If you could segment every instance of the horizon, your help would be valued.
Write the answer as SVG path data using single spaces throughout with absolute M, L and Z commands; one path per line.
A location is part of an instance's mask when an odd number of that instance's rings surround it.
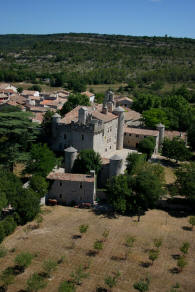
M 176 38 L 195 38 L 195 20 L 194 16 L 195 8 L 195 0 L 190 0 L 186 1 L 180 0 L 123 0 L 119 2 L 116 0 L 109 0 L 105 1 L 101 0 L 97 2 L 88 0 L 78 1 L 80 0 L 72 0 L 71 3 L 66 0 L 56 0 L 55 2 L 51 0 L 8 0 L 5 2 L 1 3 L 1 10 L 5 12 L 1 14 L 0 23 L 0 35 L 15 34 L 44 35 L 52 34 L 81 33 L 133 36 L 163 37 L 166 36 Z

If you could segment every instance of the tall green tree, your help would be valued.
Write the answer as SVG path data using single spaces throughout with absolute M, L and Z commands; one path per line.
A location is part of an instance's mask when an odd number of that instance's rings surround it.
M 88 106 L 90 105 L 89 100 L 89 98 L 85 95 L 84 95 L 77 93 L 78 94 L 74 93 L 76 94 L 71 94 L 68 98 L 68 100 L 63 106 L 61 110 L 61 115 L 63 116 L 79 105 Z
M 173 140 L 170 140 L 166 138 L 163 143 L 162 150 L 162 155 L 170 159 L 174 159 L 177 161 L 184 161 L 189 159 L 191 155 L 189 150 L 190 149 L 186 148 L 185 142 L 183 140 L 176 137 L 174 137 Z
M 98 174 L 101 168 L 101 158 L 100 154 L 91 149 L 86 149 L 88 150 L 82 150 L 79 154 L 77 158 L 74 163 L 72 172 L 73 171 L 75 173 L 81 173 L 85 174 L 90 173 L 90 170 L 95 170 L 96 174 Z
M 156 142 L 154 137 L 147 137 L 140 141 L 140 143 L 138 145 L 138 151 L 146 154 L 147 156 L 147 160 L 150 159 L 153 153 L 155 148 Z
M 129 153 L 126 159 L 126 169 L 127 173 L 131 175 L 135 174 L 142 168 L 144 163 L 145 163 L 146 159 L 146 155 L 135 153 Z
M 39 175 L 45 178 L 54 167 L 57 163 L 56 157 L 55 157 L 54 153 L 50 150 L 46 144 L 42 145 L 43 144 L 34 144 L 31 149 L 30 152 L 30 158 L 26 167 L 25 172 L 27 173 Z

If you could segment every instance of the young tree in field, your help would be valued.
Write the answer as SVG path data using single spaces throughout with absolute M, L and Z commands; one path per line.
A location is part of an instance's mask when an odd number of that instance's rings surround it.
M 15 278 L 13 274 L 10 270 L 11 269 L 7 269 L 3 271 L 0 276 L 0 281 L 2 284 L 2 288 L 5 289 L 1 291 L 7 291 L 9 285 L 11 285 L 14 281 Z
M 17 255 L 15 259 L 15 263 L 19 268 L 22 271 L 24 271 L 31 263 L 34 256 L 31 253 L 27 252 L 21 252 L 21 253 Z
M 162 239 L 161 238 L 158 238 L 154 239 L 154 246 L 158 249 L 161 247 L 162 243 Z
M 76 285 L 81 285 L 82 283 L 82 279 L 83 279 L 87 278 L 89 274 L 85 272 L 84 273 L 84 269 L 82 265 L 79 265 L 78 268 L 76 268 L 75 272 L 72 272 L 71 275 L 72 281 L 71 279 L 72 283 L 74 283 Z
M 155 145 L 155 141 L 154 137 L 147 137 L 140 141 L 140 143 L 138 145 L 138 151 L 146 154 L 147 156 L 147 160 L 150 159 L 154 151 Z
M 103 242 L 100 240 L 96 240 L 94 244 L 94 249 L 98 251 L 96 252 L 98 252 L 103 249 Z
M 40 290 L 45 288 L 47 285 L 47 283 L 46 283 L 44 278 L 40 275 L 38 273 L 34 273 L 28 278 L 27 283 L 27 291 L 32 292 L 36 292 Z
M 78 173 L 89 174 L 91 170 L 95 170 L 95 173 L 98 174 L 100 170 L 102 165 L 101 161 L 101 157 L 100 154 L 91 149 L 87 150 L 84 150 L 80 151 L 80 152 L 74 163 L 73 170 L 71 170 L 75 173 Z
M 117 285 L 118 280 L 120 276 L 120 272 L 118 271 L 117 271 L 114 276 L 109 276 L 105 277 L 104 281 L 107 286 L 111 289 Z
M 83 224 L 79 226 L 79 230 L 81 234 L 83 234 L 87 232 L 89 225 L 85 224 Z
M 149 290 L 149 286 L 150 282 L 149 278 L 145 278 L 147 279 L 141 279 L 133 285 L 134 289 L 138 290 L 140 292 L 145 292 Z
M 186 146 L 184 141 L 175 137 L 173 140 L 165 139 L 163 143 L 162 150 L 162 155 L 170 159 L 174 159 L 177 161 L 184 161 L 189 159 L 191 155 L 190 152 Z
M 183 257 L 180 257 L 177 261 L 177 266 L 180 272 L 182 271 L 187 264 L 187 260 Z
M 189 225 L 190 223 L 192 227 L 192 231 L 195 225 L 195 216 L 190 216 L 189 221 Z
M 58 291 L 59 292 L 75 292 L 76 290 L 74 283 L 67 281 L 63 281 L 60 285 Z
M 184 257 L 186 254 L 187 254 L 190 247 L 190 243 L 188 242 L 184 242 L 180 249 L 180 250 L 183 254 Z
M 25 170 L 26 173 L 34 174 L 39 175 L 45 178 L 54 167 L 57 163 L 56 157 L 55 157 L 54 153 L 50 150 L 46 144 L 43 145 L 39 144 L 33 144 L 30 153 L 30 158 L 28 162 L 28 164 Z
M 45 273 L 46 277 L 51 277 L 51 273 L 56 270 L 57 266 L 57 262 L 54 261 L 50 259 L 45 261 L 44 261 L 43 265 L 43 269 Z
M 159 250 L 150 250 L 149 255 L 149 260 L 153 261 L 152 262 L 152 266 L 154 262 L 158 257 L 159 255 Z
M 108 238 L 110 231 L 107 229 L 105 229 L 102 235 L 103 236 L 103 240 L 106 241 Z

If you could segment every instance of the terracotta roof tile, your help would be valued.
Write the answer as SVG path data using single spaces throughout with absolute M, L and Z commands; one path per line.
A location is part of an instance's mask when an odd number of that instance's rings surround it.
M 187 138 L 187 134 L 186 132 L 172 131 L 167 131 L 166 129 L 165 133 L 165 137 L 171 140 L 175 137 L 178 137 L 184 140 L 188 139 Z

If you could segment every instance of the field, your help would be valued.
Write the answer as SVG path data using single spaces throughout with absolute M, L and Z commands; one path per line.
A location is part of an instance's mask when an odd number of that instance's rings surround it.
M 77 286 L 76 292 L 95 292 L 97 287 L 105 287 L 104 278 L 120 270 L 121 275 L 116 287 L 111 291 L 118 292 L 129 292 L 137 291 L 133 288 L 133 284 L 141 278 L 149 276 L 151 280 L 149 291 L 158 292 L 169 292 L 172 286 L 177 282 L 179 283 L 181 288 L 177 291 L 195 292 L 194 262 L 195 254 L 195 243 L 194 239 L 195 231 L 189 230 L 188 217 L 182 217 L 178 218 L 170 216 L 167 212 L 159 210 L 152 210 L 145 213 L 138 224 L 137 217 L 127 217 L 123 216 L 115 217 L 95 214 L 90 210 L 75 209 L 68 207 L 57 206 L 55 207 L 44 207 L 43 221 L 38 229 L 27 231 L 27 226 L 18 227 L 14 234 L 6 238 L 3 244 L 9 251 L 7 255 L 0 260 L 0 272 L 6 268 L 14 266 L 14 259 L 16 255 L 22 251 L 28 251 L 37 254 L 32 263 L 22 274 L 16 276 L 14 284 L 9 286 L 8 292 L 25 291 L 26 281 L 30 274 L 36 271 L 40 273 L 43 261 L 47 259 L 59 260 L 61 256 L 65 256 L 65 261 L 57 266 L 57 270 L 53 272 L 46 288 L 41 291 L 57 292 L 61 281 L 70 279 L 70 275 L 80 264 L 86 267 L 90 264 L 88 277 L 84 279 L 82 285 Z M 177 262 L 175 258 L 181 253 L 179 249 L 184 241 L 188 241 L 190 245 L 189 253 L 187 257 L 188 264 L 181 273 L 173 273 Z M 160 250 L 160 256 L 154 263 L 148 267 L 144 267 L 144 263 L 150 262 L 148 258 L 148 251 L 154 247 L 153 242 L 154 238 L 161 238 L 163 241 Z M 94 255 L 92 251 L 95 240 L 101 240 L 105 228 L 110 231 L 108 238 L 103 244 L 103 249 L 98 254 Z M 134 236 L 136 240 L 131 250 L 130 254 L 126 257 L 128 248 L 125 246 L 126 236 Z M 90 224 L 87 232 L 79 238 L 79 226 L 82 224 Z M 32 222 L 27 225 L 32 225 L 36 222 Z

